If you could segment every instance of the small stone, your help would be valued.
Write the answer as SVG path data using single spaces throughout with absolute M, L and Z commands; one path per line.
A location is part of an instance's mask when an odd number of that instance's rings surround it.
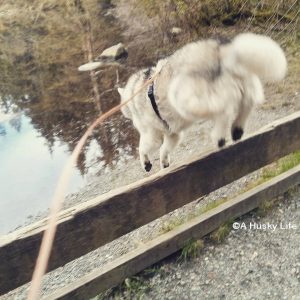
M 78 71 L 82 72 L 95 70 L 96 69 L 102 66 L 102 63 L 100 62 L 89 62 L 89 63 L 82 65 L 78 67 Z
M 111 58 L 116 59 L 128 53 L 127 52 L 127 51 L 122 43 L 120 43 L 104 50 L 100 55 L 98 58 L 100 59 L 103 58 Z
M 255 251 L 252 255 L 250 259 L 252 260 L 256 258 L 258 255 L 259 254 Z
M 182 29 L 178 27 L 174 27 L 169 31 L 174 35 L 180 35 L 178 34 L 182 33 Z

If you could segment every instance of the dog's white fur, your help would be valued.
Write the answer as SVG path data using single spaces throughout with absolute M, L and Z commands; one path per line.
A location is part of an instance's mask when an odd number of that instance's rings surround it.
M 154 111 L 147 94 L 147 88 L 126 106 L 122 110 L 124 116 L 132 120 L 133 124 L 140 134 L 139 152 L 142 165 L 148 172 L 151 168 L 149 154 L 160 148 L 160 161 L 162 169 L 170 164 L 170 153 L 177 144 L 183 131 L 196 121 L 207 119 L 212 119 L 215 125 L 212 134 L 213 139 L 218 141 L 219 146 L 223 146 L 225 142 L 226 130 L 230 124 L 230 120 L 234 115 L 234 120 L 231 128 L 233 140 L 241 139 L 245 123 L 252 108 L 255 104 L 261 104 L 264 100 L 264 95 L 262 82 L 275 82 L 283 79 L 287 69 L 287 62 L 284 53 L 278 44 L 269 37 L 250 33 L 245 33 L 236 36 L 230 43 L 223 44 L 213 39 L 205 40 L 186 45 L 167 58 L 158 62 L 156 66 L 151 69 L 151 75 L 159 73 L 154 82 L 154 93 L 160 114 L 170 127 L 168 129 Z M 130 77 L 124 89 L 118 88 L 122 101 L 129 99 L 141 86 L 146 80 L 146 69 L 138 72 Z

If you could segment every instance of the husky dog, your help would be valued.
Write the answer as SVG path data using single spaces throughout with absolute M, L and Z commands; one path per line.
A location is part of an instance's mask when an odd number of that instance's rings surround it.
M 232 41 L 226 42 L 212 39 L 204 40 L 188 44 L 166 59 L 159 61 L 155 67 L 139 71 L 130 77 L 125 87 L 117 89 L 121 96 L 121 102 L 128 99 L 152 76 L 158 73 L 153 83 L 147 87 L 122 109 L 124 116 L 132 120 L 133 124 L 140 134 L 139 153 L 142 166 L 148 173 L 152 166 L 148 155 L 160 148 L 160 163 L 162 169 L 170 165 L 170 152 L 178 144 L 182 132 L 197 121 L 210 119 L 214 121 L 214 126 L 211 136 L 221 148 L 225 145 L 226 131 L 231 122 L 231 135 L 233 140 L 237 141 L 242 137 L 246 121 L 251 110 L 255 104 L 261 104 L 264 100 L 264 94 L 262 82 L 275 82 L 283 79 L 287 69 L 287 62 L 284 53 L 278 44 L 269 37 L 250 33 L 244 33 L 236 36 Z

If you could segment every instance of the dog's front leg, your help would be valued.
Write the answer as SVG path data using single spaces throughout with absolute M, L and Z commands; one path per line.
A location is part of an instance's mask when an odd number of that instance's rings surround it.
M 140 160 L 142 168 L 147 172 L 151 172 L 150 171 L 152 168 L 152 163 L 151 163 L 149 158 L 148 155 L 140 152 Z
M 139 130 L 140 134 L 139 151 L 141 164 L 143 168 L 147 172 L 151 171 L 152 165 L 149 158 L 149 154 L 153 153 L 158 150 L 162 143 L 162 133 L 159 131 L 153 129 L 147 128 L 149 129 Z
M 180 138 L 179 134 L 173 133 L 171 134 L 165 134 L 164 137 L 163 143 L 160 149 L 160 163 L 161 169 L 169 167 L 170 163 L 170 155 L 171 151 L 175 148 L 178 143 Z
M 149 158 L 147 151 L 147 144 L 150 142 L 144 139 L 146 138 L 142 136 L 140 137 L 139 150 L 140 160 L 142 168 L 147 172 L 150 172 L 152 165 Z

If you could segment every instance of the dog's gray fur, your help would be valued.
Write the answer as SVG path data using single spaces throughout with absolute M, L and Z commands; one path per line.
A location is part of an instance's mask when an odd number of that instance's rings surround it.
M 224 43 L 211 39 L 188 44 L 169 57 L 160 61 L 148 72 L 150 76 L 159 73 L 154 82 L 154 92 L 156 101 L 160 114 L 168 126 L 158 117 L 153 108 L 147 94 L 148 88 L 146 88 L 122 109 L 124 116 L 132 120 L 133 124 L 140 134 L 139 150 L 141 163 L 147 172 L 151 170 L 151 165 L 149 154 L 160 148 L 160 159 L 161 169 L 170 165 L 170 153 L 180 140 L 181 133 L 196 121 L 210 119 L 214 121 L 214 127 L 212 131 L 212 137 L 221 148 L 225 143 L 226 131 L 233 116 L 234 120 L 231 127 L 233 141 L 241 138 L 247 118 L 253 106 L 264 102 L 264 95 L 261 81 L 271 82 L 283 79 L 287 68 L 286 58 L 280 46 L 268 37 L 249 33 L 239 35 L 229 43 Z M 130 77 L 124 89 L 118 89 L 121 96 L 121 102 L 129 99 L 147 80 L 147 68 L 136 73 Z

